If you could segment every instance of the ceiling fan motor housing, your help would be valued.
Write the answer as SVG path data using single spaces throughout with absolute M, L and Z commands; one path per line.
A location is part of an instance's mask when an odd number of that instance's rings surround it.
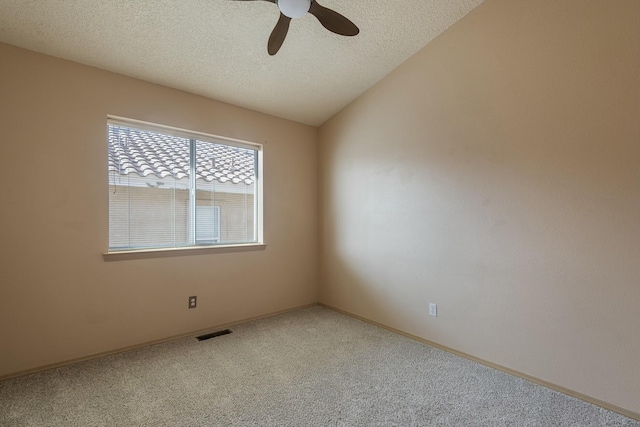
M 278 0 L 277 5 L 282 13 L 286 16 L 290 18 L 299 18 L 305 15 L 309 11 L 311 4 L 311 0 Z

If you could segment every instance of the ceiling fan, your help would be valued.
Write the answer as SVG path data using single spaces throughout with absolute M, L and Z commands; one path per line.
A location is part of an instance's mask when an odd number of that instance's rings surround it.
M 309 13 L 316 17 L 325 28 L 334 33 L 345 36 L 354 36 L 359 33 L 359 29 L 355 24 L 345 17 L 338 13 L 328 8 L 321 6 L 316 0 L 262 0 L 276 4 L 280 10 L 280 17 L 269 38 L 268 45 L 268 51 L 269 55 L 275 55 L 283 44 L 288 31 L 291 19 L 299 18 Z M 259 1 L 257 0 L 234 0 L 237 1 Z

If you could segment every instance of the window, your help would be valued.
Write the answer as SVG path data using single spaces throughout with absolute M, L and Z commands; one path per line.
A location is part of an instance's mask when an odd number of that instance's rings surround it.
M 205 205 L 196 207 L 196 243 L 218 243 L 220 240 L 220 206 L 213 206 Z
M 222 245 L 261 243 L 261 186 L 259 175 L 262 154 L 260 145 L 248 143 L 140 122 L 111 118 L 108 120 L 109 250 L 113 251 Z

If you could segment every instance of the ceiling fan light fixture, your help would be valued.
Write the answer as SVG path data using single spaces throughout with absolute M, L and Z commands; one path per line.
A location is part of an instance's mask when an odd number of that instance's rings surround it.
M 286 16 L 290 18 L 299 18 L 305 15 L 309 11 L 311 4 L 311 0 L 278 0 L 277 5 L 282 13 Z
M 267 51 L 269 55 L 275 55 L 281 47 L 286 37 L 292 19 L 301 17 L 308 13 L 314 16 L 325 28 L 333 33 L 344 36 L 354 36 L 359 34 L 359 28 L 347 18 L 335 11 L 321 5 L 315 0 L 265 0 L 278 6 L 280 13 L 279 19 L 272 31 L 267 44 Z M 234 0 L 237 1 L 255 1 L 253 0 Z

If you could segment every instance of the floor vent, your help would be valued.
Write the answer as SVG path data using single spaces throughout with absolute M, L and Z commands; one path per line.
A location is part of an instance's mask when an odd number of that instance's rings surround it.
M 206 340 L 220 336 L 230 334 L 232 333 L 232 331 L 228 329 L 220 331 L 219 331 L 199 336 L 196 337 L 197 340 L 200 341 Z

